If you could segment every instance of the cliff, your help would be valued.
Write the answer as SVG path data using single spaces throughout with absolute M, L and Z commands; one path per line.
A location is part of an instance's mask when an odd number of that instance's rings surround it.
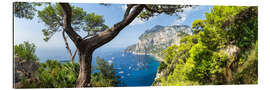
M 162 50 L 163 50 L 170 46 L 174 44 L 177 45 L 179 41 L 183 36 L 190 35 L 192 34 L 192 31 L 190 27 L 186 25 L 179 25 L 167 26 L 163 26 L 157 25 L 152 28 L 145 31 L 139 38 L 139 39 L 138 43 L 130 46 L 125 50 L 125 52 L 129 52 L 135 54 L 146 54 L 155 56 L 157 59 L 161 61 L 162 59 Z

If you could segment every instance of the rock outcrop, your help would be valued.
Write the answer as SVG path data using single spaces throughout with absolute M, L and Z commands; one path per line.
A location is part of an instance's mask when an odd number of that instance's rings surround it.
M 192 33 L 192 31 L 190 27 L 186 25 L 181 25 L 165 26 L 162 26 L 158 25 L 144 32 L 139 38 L 139 40 L 137 44 L 132 45 L 128 47 L 125 51 L 128 52 L 135 54 L 146 54 L 155 56 L 156 58 L 160 60 L 162 56 L 162 50 L 163 50 L 170 46 L 174 44 L 177 45 L 179 44 L 179 40 L 184 36 L 193 34 Z
M 39 62 L 35 61 L 27 60 L 25 60 L 15 55 L 14 58 L 14 70 L 15 68 L 14 77 L 14 81 L 15 79 L 14 84 L 15 82 L 14 87 L 16 88 L 20 88 L 22 86 L 22 82 L 21 82 L 23 79 L 32 80 L 36 79 L 31 77 L 35 77 L 35 76 L 40 65 Z

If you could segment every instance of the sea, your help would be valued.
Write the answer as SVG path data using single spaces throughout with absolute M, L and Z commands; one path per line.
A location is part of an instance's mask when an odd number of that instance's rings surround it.
M 94 51 L 92 59 L 92 66 L 96 67 L 96 57 L 98 56 L 105 59 L 109 64 L 113 64 L 115 69 L 116 69 L 116 75 L 120 76 L 120 83 L 116 86 L 122 87 L 126 87 L 147 86 L 151 86 L 154 81 L 154 79 L 156 75 L 158 67 L 160 63 L 155 57 L 148 55 L 137 55 L 130 53 L 128 53 L 124 52 L 125 48 L 99 48 Z M 40 62 L 46 62 L 46 60 L 51 59 L 55 59 L 60 61 L 61 62 L 69 62 L 69 59 L 68 54 L 64 48 L 60 48 L 62 49 L 38 49 L 37 48 L 36 53 L 40 60 Z M 75 62 L 78 62 L 78 57 L 75 57 Z M 97 73 L 97 70 L 92 71 Z

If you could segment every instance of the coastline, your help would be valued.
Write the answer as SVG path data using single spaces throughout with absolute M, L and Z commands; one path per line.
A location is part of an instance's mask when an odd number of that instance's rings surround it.
M 150 54 L 142 53 L 132 52 L 128 52 L 136 55 L 149 55 L 154 57 L 157 61 L 162 62 L 164 60 L 162 58 L 154 54 Z
M 154 59 L 155 57 L 157 61 L 162 62 L 163 60 L 164 59 L 154 54 L 147 54 L 154 57 Z

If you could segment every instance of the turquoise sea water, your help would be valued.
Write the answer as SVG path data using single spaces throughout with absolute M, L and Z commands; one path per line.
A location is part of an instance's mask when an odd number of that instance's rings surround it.
M 98 56 L 105 59 L 108 63 L 113 63 L 117 73 L 121 78 L 119 80 L 122 82 L 117 86 L 151 86 L 154 80 L 158 67 L 161 63 L 154 58 L 154 57 L 147 55 L 135 55 L 130 53 L 126 53 L 124 52 L 124 48 L 99 48 L 94 52 L 92 65 L 95 66 L 96 64 L 96 56 Z M 67 54 L 65 49 L 55 49 L 51 50 L 41 50 L 37 51 L 37 54 L 40 59 L 41 62 L 44 62 L 48 59 L 56 59 L 62 61 L 67 61 L 69 58 Z M 77 57 L 74 59 L 78 59 Z M 94 72 L 96 71 L 95 69 Z

